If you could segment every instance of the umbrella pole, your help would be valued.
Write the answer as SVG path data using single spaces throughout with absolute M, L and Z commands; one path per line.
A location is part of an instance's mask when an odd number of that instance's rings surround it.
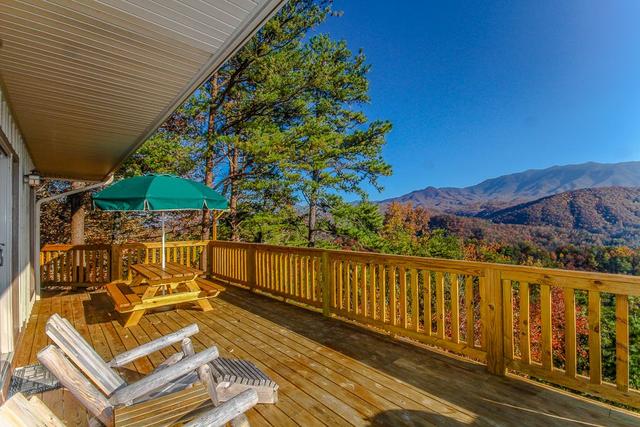
M 161 215 L 162 233 L 162 269 L 165 269 L 165 241 L 165 215 L 163 211 Z

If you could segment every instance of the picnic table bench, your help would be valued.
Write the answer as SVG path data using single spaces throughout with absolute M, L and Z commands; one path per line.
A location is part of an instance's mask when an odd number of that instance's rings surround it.
M 136 264 L 129 267 L 136 273 L 131 283 L 122 281 L 110 282 L 106 288 L 108 293 L 113 300 L 116 311 L 122 314 L 129 314 L 124 326 L 128 327 L 136 325 L 148 309 L 177 305 L 181 303 L 196 302 L 205 312 L 213 309 L 207 298 L 214 297 L 224 290 L 222 286 L 199 277 L 203 272 L 197 269 L 174 263 L 166 263 L 164 270 L 160 264 Z

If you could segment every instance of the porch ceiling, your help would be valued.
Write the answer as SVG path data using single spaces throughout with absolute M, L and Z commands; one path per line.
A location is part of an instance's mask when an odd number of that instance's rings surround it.
M 3 0 L 0 5 L 0 80 L 37 169 L 45 176 L 74 179 L 100 180 L 111 172 L 155 130 L 206 77 L 229 57 L 274 13 L 285 0 L 168 0 L 162 1 L 134 0 L 101 0 L 97 1 L 71 0 Z

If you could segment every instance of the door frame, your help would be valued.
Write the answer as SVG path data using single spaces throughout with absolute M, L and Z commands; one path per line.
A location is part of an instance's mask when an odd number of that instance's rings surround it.
M 6 164 L 7 169 L 13 169 L 12 154 L 11 150 L 5 150 L 5 144 L 1 144 L 0 151 L 2 165 L 0 165 L 0 171 L 3 175 L 0 179 L 2 182 L 5 174 L 11 181 L 9 185 L 1 184 L 8 190 L 7 193 L 2 195 L 5 200 L 0 201 L 9 210 L 6 212 L 8 222 L 6 229 L 7 234 L 5 238 L 3 250 L 4 268 L 8 269 L 6 288 L 3 282 L 0 292 L 0 353 L 8 353 L 12 351 L 15 338 L 13 329 L 13 258 L 12 254 L 13 248 L 13 227 L 11 223 L 13 219 L 13 201 L 11 198 L 13 172 L 9 170 L 4 170 Z M 5 227 L 5 223 L 0 223 L 0 227 Z M 2 280 L 4 281 L 4 274 Z
M 20 238 L 20 231 L 22 223 L 20 216 L 20 177 L 20 159 L 15 153 L 12 157 L 12 176 L 11 191 L 12 203 L 11 226 L 12 252 L 11 250 L 11 279 L 12 297 L 11 301 L 12 309 L 12 315 L 13 343 L 15 347 L 19 334 L 21 326 L 21 300 L 20 277 L 22 269 L 20 265 L 20 251 L 21 247 Z

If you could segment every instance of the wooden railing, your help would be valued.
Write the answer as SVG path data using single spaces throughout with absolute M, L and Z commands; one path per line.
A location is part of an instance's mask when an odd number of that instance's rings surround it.
M 461 261 L 354 252 L 214 241 L 210 243 L 212 258 L 210 273 L 213 277 L 299 303 L 322 309 L 324 315 L 342 318 L 464 355 L 484 363 L 490 372 L 501 375 L 508 371 L 525 374 L 582 392 L 640 408 L 640 392 L 630 382 L 630 325 L 640 319 L 640 277 Z M 615 378 L 603 378 L 603 333 L 615 339 Z M 603 332 L 601 323 L 608 316 L 614 330 Z M 577 322 L 586 327 L 583 335 L 577 326 Z M 637 338 L 640 330 L 631 334 Z
M 630 324 L 635 320 L 636 329 L 640 318 L 640 282 L 638 277 L 547 269 L 535 269 L 522 267 L 500 271 L 503 295 L 504 357 L 507 368 L 600 397 L 640 407 L 640 393 L 630 385 Z M 615 373 L 613 378 L 603 378 L 603 335 L 614 345 Z M 532 330 L 541 330 L 539 342 L 532 341 Z M 534 322 L 531 311 L 538 306 L 539 314 Z M 578 320 L 585 325 L 582 334 L 577 329 Z M 538 347 L 538 357 L 534 358 L 532 352 L 533 345 Z M 564 340 L 564 346 L 553 345 L 559 338 Z M 640 367 L 635 364 L 635 374 L 640 376 Z M 636 330 L 633 334 L 636 340 L 640 337 L 640 331 Z M 604 321 L 609 324 L 610 330 L 604 330 Z M 634 310 L 630 313 L 630 304 Z
M 97 286 L 108 283 L 114 280 L 126 280 L 131 278 L 130 265 L 138 263 L 155 263 L 161 261 L 161 243 L 157 242 L 147 243 L 129 243 L 118 245 L 101 244 L 89 245 L 72 245 L 62 244 L 46 245 L 41 249 L 40 258 L 40 273 L 41 285 L 60 285 L 80 287 Z M 165 243 L 165 256 L 168 261 L 199 268 L 206 272 L 208 265 L 204 253 L 208 242 L 204 241 L 180 241 Z
M 110 270 L 111 266 L 111 246 L 107 244 L 87 245 L 77 245 L 55 244 L 53 245 L 45 245 L 40 252 L 40 278 L 43 285 L 73 285 L 83 284 L 87 286 L 94 286 L 107 283 L 111 280 Z
M 640 325 L 640 277 L 381 254 L 215 241 L 167 243 L 167 260 L 205 269 L 209 277 L 276 297 L 333 316 L 470 357 L 485 364 L 489 372 L 503 376 L 508 371 L 524 374 L 579 391 L 640 408 L 640 393 L 637 388 L 640 366 L 629 364 L 640 357 L 637 353 L 640 331 L 630 329 L 630 325 Z M 130 264 L 160 262 L 160 243 L 116 245 L 47 245 L 41 252 L 41 276 L 43 284 L 94 285 L 113 280 L 125 280 L 130 276 Z M 635 375 L 635 383 L 630 380 L 630 374 Z

